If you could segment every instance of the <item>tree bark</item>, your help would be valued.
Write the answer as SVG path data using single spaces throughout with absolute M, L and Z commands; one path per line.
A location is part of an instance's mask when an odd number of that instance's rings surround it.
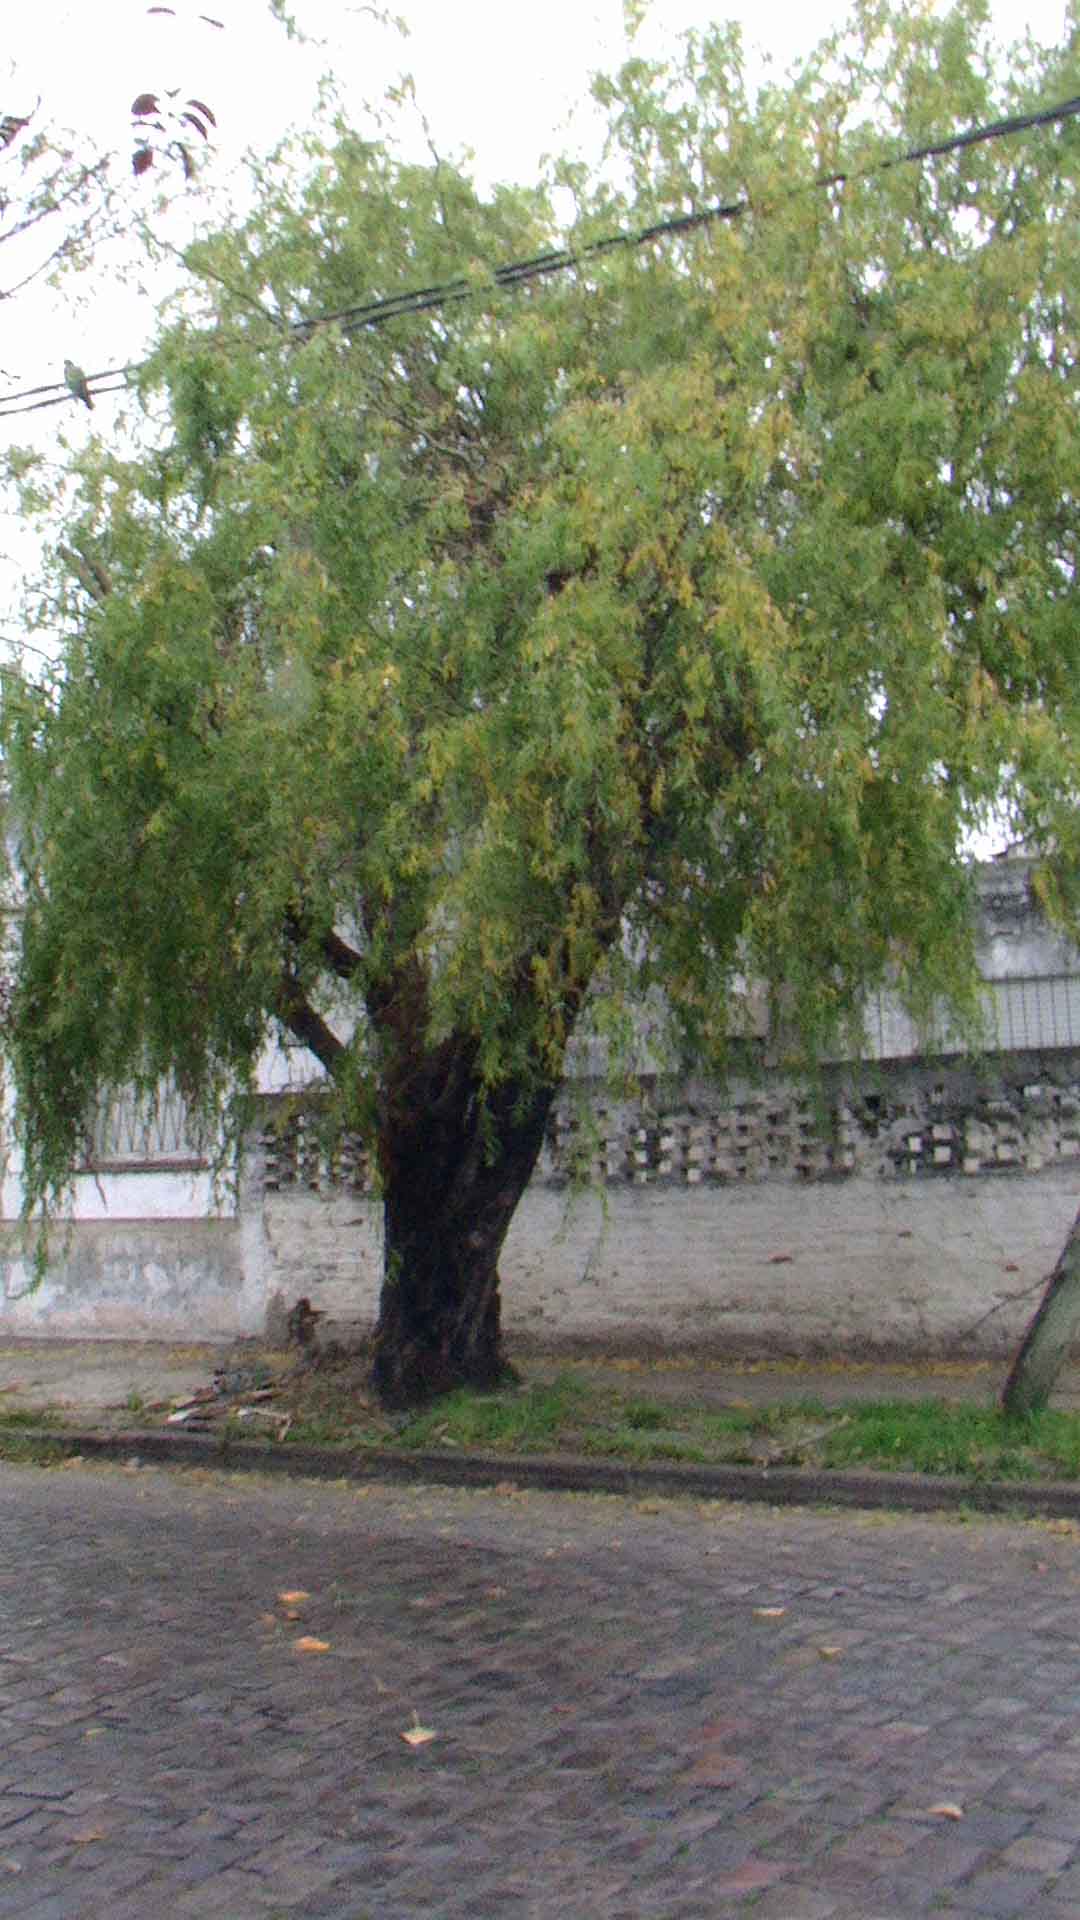
M 466 1058 L 435 1056 L 406 1096 L 389 1102 L 379 1127 L 385 1240 L 383 1281 L 371 1381 L 383 1404 L 394 1409 L 418 1405 L 462 1386 L 487 1391 L 515 1377 L 506 1360 L 501 1337 L 498 1261 L 513 1214 L 535 1168 L 557 1083 L 546 1082 L 523 1091 L 512 1087 L 482 1091 Z
M 1078 1212 L 1039 1305 L 1012 1364 L 1001 1398 L 1002 1411 L 1010 1415 L 1024 1415 L 1044 1409 L 1080 1329 L 1080 1216 Z

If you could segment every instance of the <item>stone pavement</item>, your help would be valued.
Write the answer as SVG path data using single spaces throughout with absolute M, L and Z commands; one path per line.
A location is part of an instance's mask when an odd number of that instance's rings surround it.
M 802 1513 L 597 1497 L 361 1489 L 122 1469 L 0 1467 L 0 1920 L 504 1920 L 890 1920 L 927 1913 L 1054 1920 L 1080 1915 L 1080 1530 L 1076 1526 Z

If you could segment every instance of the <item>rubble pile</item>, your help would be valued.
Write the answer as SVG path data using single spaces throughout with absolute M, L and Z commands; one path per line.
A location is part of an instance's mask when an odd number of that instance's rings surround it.
M 292 1370 L 276 1379 L 267 1365 L 260 1363 L 252 1366 L 226 1365 L 215 1370 L 211 1385 L 198 1389 L 190 1398 L 171 1403 L 163 1424 L 195 1432 L 212 1432 L 231 1422 L 246 1427 L 254 1433 L 267 1434 L 279 1441 L 287 1436 L 293 1417 L 291 1412 L 272 1403 L 279 1398 L 292 1377 Z

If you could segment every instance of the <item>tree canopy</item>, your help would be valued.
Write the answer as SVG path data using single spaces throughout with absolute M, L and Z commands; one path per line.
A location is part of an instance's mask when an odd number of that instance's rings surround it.
M 204 1102 L 248 1081 L 270 1023 L 319 1057 L 350 1120 L 373 1131 L 385 1200 L 387 1261 L 375 1376 L 389 1399 L 499 1373 L 497 1251 L 536 1157 L 571 1035 L 586 1017 L 615 1037 L 640 994 L 661 987 L 675 1046 L 722 1065 L 745 976 L 767 982 L 806 1052 L 854 1022 L 868 987 L 896 982 L 916 1007 L 975 1005 L 968 838 L 999 808 L 1046 858 L 1042 886 L 1055 912 L 1072 913 L 1080 755 L 1080 627 L 1075 576 L 1080 462 L 1080 132 L 1074 120 L 896 165 L 900 150 L 1080 93 L 1080 45 L 996 55 L 976 0 L 944 16 L 870 1 L 788 81 L 750 90 L 732 29 L 690 38 L 675 68 L 635 61 L 597 87 L 611 130 L 602 174 L 566 165 L 545 188 L 479 193 L 459 167 L 409 165 L 344 126 L 261 169 L 254 213 L 191 250 L 202 304 L 164 327 L 141 384 L 160 444 L 134 459 L 96 441 L 78 461 L 44 615 L 67 635 L 51 680 L 9 703 L 7 737 L 25 921 L 8 1034 L 31 1207 L 63 1192 L 91 1098 L 102 1085 L 171 1073 Z M 552 212 L 571 196 L 577 265 L 524 280 L 494 271 L 565 244 Z M 451 282 L 453 296 L 372 322 L 362 303 Z M 592 244 L 720 204 L 740 210 L 623 246 Z

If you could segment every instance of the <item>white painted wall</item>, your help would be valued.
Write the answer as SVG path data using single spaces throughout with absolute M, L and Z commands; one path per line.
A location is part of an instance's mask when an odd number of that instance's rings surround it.
M 720 1089 L 704 1083 L 648 1086 L 636 1106 L 614 1104 L 593 1084 L 598 1188 L 582 1192 L 567 1182 L 574 1113 L 566 1107 L 513 1225 L 502 1264 L 505 1321 L 511 1339 L 754 1353 L 1002 1354 L 1017 1338 L 1080 1203 L 1080 1034 L 1070 1047 L 1053 1022 L 1068 1019 L 1080 966 L 1033 916 L 1023 861 L 987 869 L 982 950 L 984 975 L 1019 991 L 1036 982 L 1022 1015 L 1039 1047 L 985 1061 L 889 1059 L 865 1067 L 833 1067 L 818 1105 L 778 1079 Z M 214 1338 L 261 1332 L 304 1294 L 334 1322 L 365 1326 L 375 1313 L 381 1267 L 380 1218 L 356 1150 L 332 1170 L 322 1163 L 311 1134 L 268 1131 L 247 1156 L 237 1195 L 214 1197 L 208 1172 L 149 1163 L 139 1171 L 77 1175 L 70 1229 L 59 1231 L 40 1287 L 11 1227 L 0 1250 L 0 1332 Z M 263 1079 L 271 1095 L 308 1078 L 311 1062 L 294 1052 L 266 1057 Z M 19 1209 L 18 1168 L 6 1169 L 2 1197 L 9 1222 Z

